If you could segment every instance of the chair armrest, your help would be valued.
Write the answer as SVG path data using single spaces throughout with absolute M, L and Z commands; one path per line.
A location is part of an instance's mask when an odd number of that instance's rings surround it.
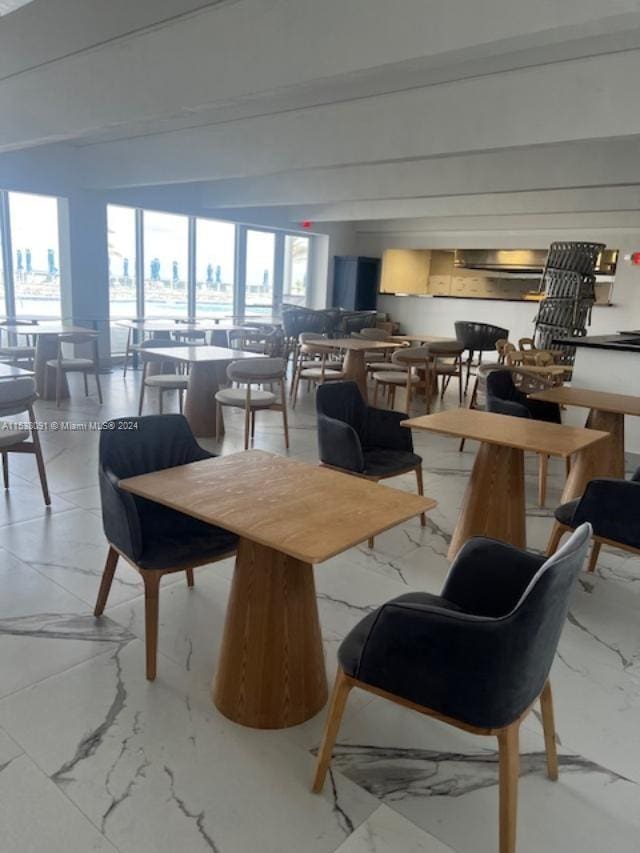
M 413 443 L 411 430 L 399 425 L 408 417 L 405 413 L 368 407 L 367 412 L 364 431 L 366 446 L 394 450 L 413 452 Z
M 364 471 L 364 460 L 359 437 L 353 427 L 341 421 L 319 413 L 318 418 L 318 439 L 320 459 L 324 464 L 356 473 Z
M 118 479 L 111 469 L 100 469 L 99 476 L 102 510 L 103 528 L 108 541 L 136 562 L 142 553 L 143 543 L 140 522 L 137 507 L 133 495 L 120 489 Z
M 483 537 L 474 537 L 465 544 L 458 553 L 450 569 L 442 591 L 442 597 L 455 604 L 467 613 L 488 617 L 497 617 L 506 615 L 515 607 L 530 581 L 545 561 L 546 557 L 537 555 L 498 541 Z
M 595 535 L 628 545 L 635 548 L 640 548 L 640 483 L 636 481 L 628 481 L 619 479 L 602 478 L 590 480 L 574 514 L 573 523 L 575 527 L 586 521 L 591 523 Z
M 487 396 L 486 411 L 522 418 L 531 418 L 530 413 L 526 405 L 514 401 L 499 399 L 495 397 L 491 397 Z
M 517 643 L 512 642 L 512 618 L 495 620 L 460 613 L 435 606 L 391 602 L 381 608 L 363 646 L 355 677 L 365 682 L 454 718 L 482 727 L 495 727 L 508 724 L 524 709 L 543 687 L 546 674 L 532 673 L 530 679 L 523 679 L 521 653 Z

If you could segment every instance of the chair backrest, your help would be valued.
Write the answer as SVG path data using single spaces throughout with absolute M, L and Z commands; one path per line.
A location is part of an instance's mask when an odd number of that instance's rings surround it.
M 353 335 L 361 338 L 378 341 L 385 341 L 389 338 L 389 334 L 384 329 L 374 328 L 363 328 L 358 332 L 354 332 Z
M 227 368 L 227 377 L 232 381 L 248 384 L 283 380 L 287 364 L 283 358 L 276 357 L 246 358 L 230 363 Z
M 167 414 L 115 419 L 109 423 L 114 425 L 114 429 L 103 429 L 100 434 L 99 449 L 99 464 L 101 471 L 109 469 L 120 479 L 186 464 L 199 458 L 206 458 L 212 455 L 202 449 L 198 444 L 185 417 L 178 414 Z M 117 429 L 120 423 L 126 428 Z
M 507 365 L 511 366 L 524 365 L 526 362 L 526 355 L 525 351 L 516 351 L 515 349 L 506 351 L 505 356 L 505 361 Z
M 510 632 L 511 640 L 506 647 L 510 650 L 506 653 L 513 658 L 508 664 L 510 675 L 505 678 L 505 694 L 512 702 L 519 693 L 519 703 L 523 710 L 533 702 L 541 692 L 550 672 L 562 630 L 565 624 L 572 594 L 587 553 L 592 533 L 591 524 L 585 523 L 580 526 L 557 552 L 547 559 L 530 581 L 513 610 L 504 618 L 510 621 Z
M 397 349 L 392 355 L 392 362 L 399 364 L 414 364 L 426 363 L 431 357 L 431 352 L 429 346 L 419 346 Z
M 328 335 L 317 332 L 303 332 L 298 335 L 298 343 L 303 344 L 313 341 L 322 340 L 327 338 Z
M 531 350 L 535 348 L 533 338 L 529 337 L 523 337 L 518 340 L 518 349 L 524 351 Z
M 503 368 L 488 371 L 486 378 L 486 391 L 488 397 L 494 397 L 501 400 L 521 402 L 521 395 L 515 385 L 511 371 Z
M 357 383 L 350 381 L 333 381 L 319 386 L 316 393 L 316 410 L 318 415 L 333 418 L 349 425 L 361 436 L 367 418 L 367 407 Z
M 495 349 L 496 343 L 500 338 L 508 338 L 510 332 L 504 328 L 487 324 L 470 321 L 456 321 L 454 325 L 457 339 L 464 344 L 465 349 L 472 351 L 490 351 Z
M 0 416 L 15 414 L 25 411 L 37 397 L 35 380 L 30 376 L 13 379 L 0 380 Z

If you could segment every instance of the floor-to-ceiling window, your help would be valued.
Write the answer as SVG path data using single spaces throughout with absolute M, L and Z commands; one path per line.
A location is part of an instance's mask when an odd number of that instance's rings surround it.
M 248 229 L 246 243 L 246 266 L 245 305 L 247 314 L 271 314 L 273 309 L 275 250 L 275 236 L 274 232 Z
M 136 264 L 137 260 L 136 237 L 136 209 L 111 205 L 107 209 L 109 267 L 109 290 L 111 333 L 111 348 L 113 355 L 124 352 L 127 333 L 127 329 L 115 325 L 114 321 L 134 318 L 137 314 L 137 289 Z
M 236 280 L 235 269 L 235 225 L 227 222 L 198 218 L 196 222 L 195 303 L 197 317 L 212 317 L 233 313 Z
M 187 317 L 188 313 L 189 227 L 189 218 L 185 216 L 149 211 L 143 212 L 144 275 L 144 308 L 146 317 L 163 316 Z
M 9 199 L 10 224 L 16 316 L 42 318 L 57 318 L 61 315 L 58 223 L 57 199 L 53 197 L 10 192 Z
M 2 229 L 0 228 L 0 318 L 5 318 L 7 313 L 6 298 L 5 279 L 3 259 Z
M 283 279 L 283 292 L 282 296 L 283 302 L 298 305 L 306 305 L 308 280 L 309 254 L 310 238 L 299 235 L 287 234 L 285 237 Z

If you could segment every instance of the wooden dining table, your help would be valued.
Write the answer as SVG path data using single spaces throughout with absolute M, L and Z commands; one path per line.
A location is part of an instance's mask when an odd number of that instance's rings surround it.
M 226 383 L 225 369 L 231 362 L 243 359 L 264 357 L 257 353 L 206 345 L 189 345 L 163 348 L 160 340 L 159 347 L 149 347 L 144 350 L 146 356 L 152 356 L 159 362 L 172 361 L 189 365 L 189 377 L 184 412 L 194 434 L 199 437 L 214 437 L 216 433 L 216 410 L 215 395 L 222 384 Z M 221 416 L 218 435 L 224 434 L 224 424 Z
M 567 386 L 561 386 L 529 394 L 532 399 L 555 403 L 559 405 L 589 409 L 585 424 L 587 428 L 607 431 L 610 436 L 607 442 L 599 444 L 589 454 L 592 473 L 590 479 L 600 476 L 624 478 L 625 472 L 624 450 L 625 444 L 625 415 L 640 417 L 640 397 Z
M 451 560 L 467 540 L 476 535 L 492 537 L 522 548 L 526 547 L 525 486 L 524 477 L 524 451 L 573 460 L 562 498 L 563 503 L 581 494 L 591 476 L 591 450 L 603 445 L 609 434 L 602 431 L 503 415 L 465 408 L 459 408 L 405 420 L 401 424 L 408 428 L 479 441 L 479 446 L 468 482 L 462 506 L 447 554 Z
M 345 357 L 342 372 L 344 379 L 356 382 L 365 401 L 368 401 L 366 362 L 365 361 L 365 353 L 374 351 L 387 352 L 402 346 L 402 342 L 394 341 L 382 341 L 357 338 L 346 338 L 324 339 L 314 339 L 312 343 L 314 349 L 341 350 L 345 352 Z
M 11 334 L 34 337 L 36 342 L 34 364 L 34 371 L 38 396 L 44 400 L 56 400 L 56 368 L 47 366 L 48 361 L 56 360 L 58 355 L 58 340 L 61 335 L 68 334 L 77 334 L 97 336 L 98 332 L 93 329 L 57 321 L 43 321 L 36 324 L 26 324 L 8 325 L 3 328 Z M 61 378 L 59 395 L 61 399 L 69 397 L 69 388 L 65 371 Z
M 124 490 L 238 534 L 239 542 L 218 665 L 212 688 L 212 700 L 223 715 L 240 724 L 263 729 L 284 728 L 302 723 L 319 712 L 327 700 L 327 683 L 314 580 L 314 566 L 382 532 L 437 506 L 436 501 L 321 467 L 256 450 L 250 450 L 122 480 L 119 485 Z

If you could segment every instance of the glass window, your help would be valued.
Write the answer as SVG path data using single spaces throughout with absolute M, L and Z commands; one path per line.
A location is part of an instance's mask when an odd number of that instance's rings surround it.
M 274 259 L 275 249 L 275 234 L 271 232 L 247 230 L 245 306 L 264 309 L 254 313 L 271 313 L 273 300 Z
M 109 288 L 111 331 L 111 349 L 113 354 L 123 353 L 126 345 L 127 329 L 113 325 L 113 321 L 121 319 L 131 319 L 137 317 L 136 278 L 136 209 L 111 205 L 107 205 L 107 214 L 109 267 Z
M 188 313 L 188 217 L 184 216 L 150 211 L 145 211 L 143 215 L 144 245 L 144 295 L 145 317 L 186 317 Z
M 283 302 L 298 305 L 306 305 L 307 297 L 309 250 L 310 241 L 308 237 L 296 235 L 286 235 L 285 242 L 283 293 Z
M 52 197 L 9 192 L 10 222 L 14 272 L 15 307 L 17 317 L 59 318 L 61 314 L 57 199 Z
M 2 238 L 1 229 L 0 232 L 0 319 L 4 319 L 6 315 L 6 298 L 5 283 L 3 257 Z
M 195 296 L 196 314 L 201 317 L 208 317 L 233 314 L 234 287 L 235 281 L 235 226 L 231 223 L 205 219 L 196 219 L 196 292 Z

